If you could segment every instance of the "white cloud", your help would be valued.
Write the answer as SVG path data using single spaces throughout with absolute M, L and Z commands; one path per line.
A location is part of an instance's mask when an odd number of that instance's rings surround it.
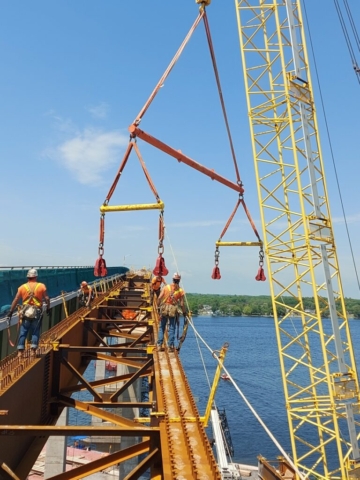
M 50 110 L 43 115 L 48 116 L 52 118 L 55 127 L 57 131 L 61 132 L 61 133 L 69 135 L 75 133 L 73 132 L 78 130 L 76 126 L 71 119 L 67 118 L 64 118 L 57 114 L 54 110 Z
M 121 151 L 128 143 L 128 137 L 117 131 L 104 132 L 97 129 L 87 128 L 82 132 L 78 133 L 72 138 L 67 140 L 61 144 L 52 152 L 48 152 L 49 156 L 54 158 L 64 165 L 80 183 L 90 185 L 97 185 L 102 182 L 102 174 L 120 160 Z
M 95 106 L 92 106 L 87 109 L 94 118 L 102 119 L 106 118 L 109 110 L 109 106 L 107 103 L 103 102 L 101 102 L 101 103 Z

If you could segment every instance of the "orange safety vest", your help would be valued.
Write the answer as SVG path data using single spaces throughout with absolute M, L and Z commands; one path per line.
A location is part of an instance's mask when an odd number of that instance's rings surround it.
M 165 283 L 163 278 L 161 276 L 161 280 L 158 280 L 157 277 L 154 277 L 152 280 L 152 289 L 156 291 L 160 289 L 162 283 Z
M 164 303 L 166 304 L 170 304 L 175 305 L 185 294 L 184 290 L 179 287 L 176 291 L 175 289 L 176 287 L 172 284 L 170 285 L 166 285 L 165 289 L 165 299 Z
M 19 289 L 23 301 L 23 305 L 33 305 L 39 308 L 42 306 L 43 295 L 46 289 L 45 285 L 41 283 L 36 282 L 34 290 L 30 287 L 29 283 L 23 284 Z
M 91 286 L 90 288 L 88 284 L 87 286 L 82 286 L 81 288 L 82 292 L 86 295 L 90 293 L 92 291 Z

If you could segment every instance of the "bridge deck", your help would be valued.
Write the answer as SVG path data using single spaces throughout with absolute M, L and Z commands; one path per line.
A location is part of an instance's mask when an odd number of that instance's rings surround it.
M 137 478 L 148 470 L 152 479 L 220 479 L 221 477 L 177 352 L 158 352 L 155 348 L 159 321 L 156 309 L 152 308 L 149 286 L 150 274 L 142 276 L 128 274 L 125 280 L 115 283 L 107 290 L 98 294 L 90 309 L 81 308 L 41 336 L 38 358 L 31 358 L 27 355 L 21 360 L 14 353 L 0 362 L 0 447 L 0 478 L 26 478 L 49 437 L 81 435 L 120 437 L 128 441 L 121 442 L 118 450 L 98 461 L 77 468 L 52 478 L 78 478 L 133 460 L 131 472 L 126 475 L 126 479 Z M 92 360 L 107 360 L 122 367 L 122 374 L 89 381 L 83 375 Z M 65 406 L 78 410 L 101 420 L 92 426 L 57 426 L 56 423 Z M 81 390 L 89 392 L 90 401 L 73 399 L 72 394 Z M 142 378 L 147 378 L 148 389 L 146 399 L 141 398 Z M 149 416 L 143 419 L 138 414 L 140 408 L 148 410 Z M 111 338 L 116 338 L 116 344 L 112 343 Z

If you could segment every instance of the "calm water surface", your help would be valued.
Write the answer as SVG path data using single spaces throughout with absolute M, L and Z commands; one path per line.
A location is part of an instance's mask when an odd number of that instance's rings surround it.
M 251 317 L 195 317 L 193 321 L 196 329 L 213 350 L 219 350 L 225 342 L 230 343 L 225 361 L 225 366 L 240 389 L 286 452 L 291 453 L 290 444 L 275 334 L 274 322 L 273 318 Z M 230 382 L 220 380 L 215 400 L 218 408 L 225 409 L 234 448 L 234 461 L 256 465 L 259 453 L 269 459 L 275 459 L 280 453 L 269 437 Z M 188 334 L 180 353 L 180 357 L 199 410 L 200 416 L 204 414 L 209 394 L 209 386 L 203 364 L 212 383 L 217 364 L 203 343 L 198 344 L 193 330 L 189 327 Z M 350 325 L 357 364 L 360 368 L 360 321 L 353 320 Z M 76 413 L 76 418 L 70 416 L 71 423 L 80 424 L 89 423 L 87 418 Z M 87 372 L 88 378 L 94 378 L 94 366 L 93 361 Z M 324 324 L 330 328 L 330 321 L 325 319 Z M 208 434 L 211 438 L 211 427 Z

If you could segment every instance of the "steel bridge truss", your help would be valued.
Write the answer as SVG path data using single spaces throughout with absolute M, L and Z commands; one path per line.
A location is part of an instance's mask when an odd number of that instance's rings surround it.
M 178 352 L 157 351 L 154 344 L 157 339 L 158 315 L 152 304 L 149 284 L 150 272 L 141 275 L 128 273 L 126 278 L 97 296 L 90 308 L 81 308 L 41 336 L 38 358 L 34 359 L 27 355 L 21 359 L 14 354 L 0 362 L 0 478 L 26 479 L 49 437 L 66 437 L 80 435 L 120 438 L 119 449 L 100 459 L 65 472 L 60 472 L 50 478 L 59 480 L 82 478 L 118 465 L 122 479 L 136 479 L 148 471 L 151 479 L 208 478 L 220 480 L 221 476 L 180 361 Z M 82 412 L 98 420 L 90 426 L 56 425 L 58 419 L 65 407 Z M 91 361 L 108 362 L 117 367 L 114 376 L 105 375 L 90 381 L 84 374 Z M 144 378 L 148 386 L 146 398 L 140 394 Z M 86 400 L 76 398 L 78 392 L 86 392 Z M 141 417 L 138 412 L 147 412 L 147 417 Z
M 359 386 L 339 270 L 328 200 L 309 65 L 299 0 L 235 0 L 253 152 L 264 236 L 264 244 L 273 303 L 277 336 L 294 461 L 300 470 L 322 479 L 358 478 L 359 446 Z M 304 296 L 315 297 L 315 311 L 305 310 Z

